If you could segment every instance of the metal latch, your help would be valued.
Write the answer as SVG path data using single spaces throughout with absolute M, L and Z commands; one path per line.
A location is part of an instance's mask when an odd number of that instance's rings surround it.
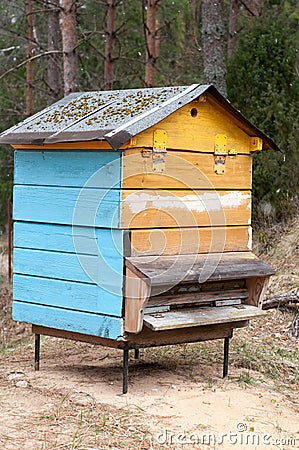
M 153 140 L 153 156 L 152 154 L 153 162 L 153 171 L 159 173 L 163 173 L 165 170 L 165 159 L 167 152 L 166 148 L 167 146 L 167 132 L 164 130 L 156 130 L 154 131 Z

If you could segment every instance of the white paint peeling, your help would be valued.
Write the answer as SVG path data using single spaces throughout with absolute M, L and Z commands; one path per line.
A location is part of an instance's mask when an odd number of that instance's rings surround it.
M 252 250 L 252 228 L 250 225 L 248 228 L 248 241 L 247 246 L 248 250 Z
M 175 194 L 167 193 L 143 192 L 135 192 L 129 195 L 124 201 L 124 202 L 130 209 L 133 214 L 137 214 L 147 209 L 152 208 L 163 210 L 180 209 L 186 209 L 193 212 L 201 213 L 207 211 L 221 211 L 221 209 L 237 208 L 244 204 L 249 203 L 250 205 L 250 195 L 248 192 L 236 191 L 231 191 L 221 196 L 215 192 L 206 192 L 202 194 L 189 194 L 182 196 L 176 196 Z

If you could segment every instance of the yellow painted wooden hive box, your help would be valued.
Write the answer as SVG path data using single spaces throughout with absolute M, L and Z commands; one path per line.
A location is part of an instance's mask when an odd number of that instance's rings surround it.
M 253 255 L 251 221 L 252 155 L 262 150 L 279 150 L 274 142 L 246 119 L 213 86 L 197 85 L 190 86 L 98 92 L 74 93 L 1 134 L 0 143 L 10 143 L 15 149 L 14 222 L 14 290 L 13 317 L 17 320 L 31 323 L 36 336 L 47 334 L 89 341 L 125 349 L 124 365 L 127 369 L 128 349 L 157 345 L 231 337 L 233 329 L 246 325 L 250 319 L 261 316 L 262 297 L 273 269 Z

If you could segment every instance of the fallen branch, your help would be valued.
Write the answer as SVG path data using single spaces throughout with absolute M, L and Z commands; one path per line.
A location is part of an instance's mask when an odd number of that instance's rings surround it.
M 284 294 L 281 294 L 267 299 L 263 301 L 262 309 L 267 310 L 272 308 L 276 308 L 280 306 L 283 306 L 293 308 L 299 308 L 299 291 L 297 292 L 292 292 Z

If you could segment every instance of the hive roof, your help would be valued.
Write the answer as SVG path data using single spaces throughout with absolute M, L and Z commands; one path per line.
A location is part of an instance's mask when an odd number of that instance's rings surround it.
M 274 142 L 251 123 L 221 95 L 214 86 L 193 84 L 189 86 L 121 90 L 107 91 L 85 92 L 73 93 L 36 114 L 26 119 L 15 126 L 7 130 L 0 135 L 0 143 L 11 144 L 24 144 L 39 145 L 70 142 L 80 142 L 97 140 L 106 141 L 116 150 L 132 137 L 156 124 L 174 112 L 207 92 L 237 121 L 239 126 L 250 135 L 262 138 L 266 149 L 279 149 Z

